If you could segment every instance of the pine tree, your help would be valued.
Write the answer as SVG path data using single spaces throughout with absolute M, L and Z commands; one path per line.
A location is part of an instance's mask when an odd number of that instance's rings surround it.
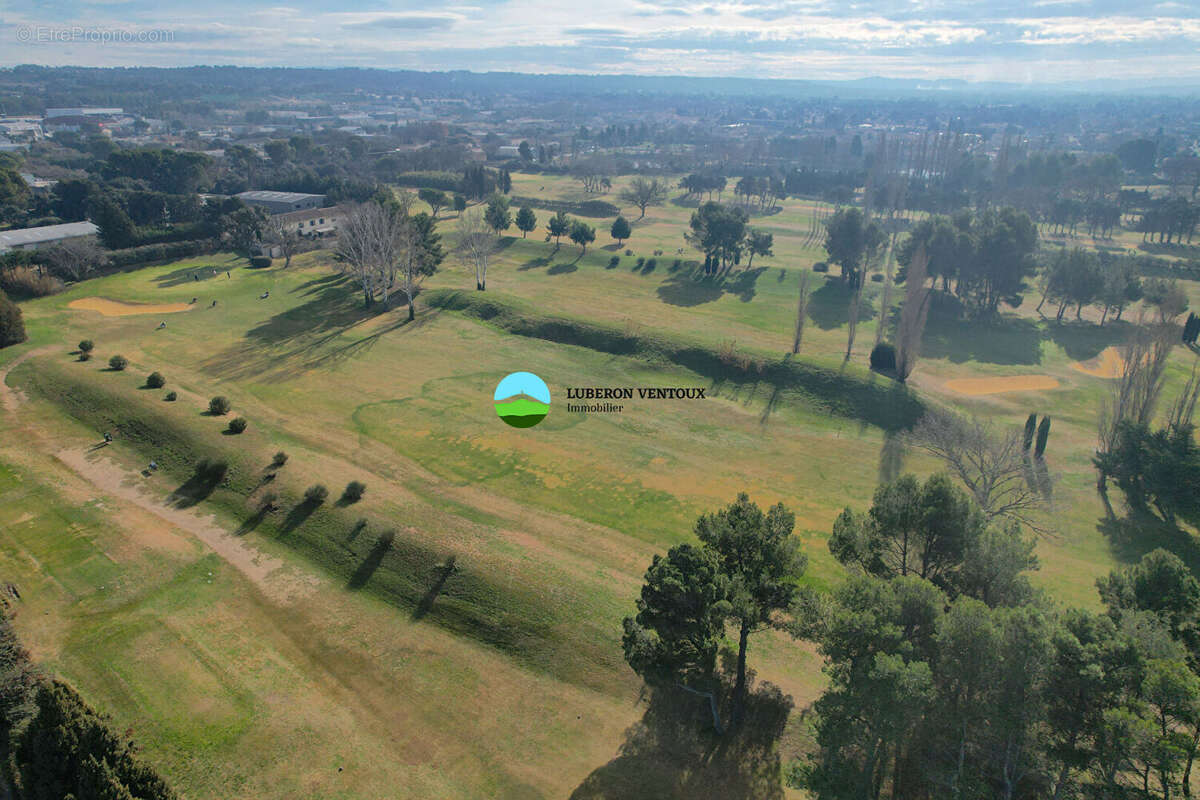
M 1038 427 L 1037 432 L 1035 452 L 1035 457 L 1042 458 L 1044 454 L 1050 429 L 1050 416 L 1045 416 Z
M 1028 417 L 1024 427 L 1023 442 L 1023 451 L 1028 452 L 1032 446 L 1037 426 L 1037 417 L 1036 413 L 1031 413 Z

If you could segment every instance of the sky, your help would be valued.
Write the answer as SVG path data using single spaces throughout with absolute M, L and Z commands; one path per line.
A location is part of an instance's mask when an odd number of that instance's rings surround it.
M 0 65 L 179 66 L 203 64 L 258 66 L 350 66 L 406 69 L 717 76 L 835 80 L 878 76 L 917 79 L 945 78 L 1039 84 L 1115 80 L 1200 84 L 1200 0 L 877 0 L 871 3 L 830 0 L 588 0 L 584 3 L 519 0 L 311 0 L 0 0 Z

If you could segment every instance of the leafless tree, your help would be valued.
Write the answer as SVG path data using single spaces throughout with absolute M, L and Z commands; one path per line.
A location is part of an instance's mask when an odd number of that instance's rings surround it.
M 301 241 L 301 237 L 297 227 L 294 227 L 279 216 L 273 216 L 268 223 L 267 235 L 268 243 L 279 248 L 285 258 L 285 269 L 290 266 L 291 258 L 298 252 Z
M 485 220 L 482 212 L 476 209 L 461 214 L 458 221 L 458 240 L 455 252 L 462 263 L 475 271 L 477 290 L 484 291 L 486 287 L 487 272 L 490 260 L 497 251 L 499 244 Z
M 887 251 L 885 267 L 885 280 L 881 299 L 879 321 L 876 327 L 875 345 L 879 345 L 882 341 L 887 328 L 890 311 L 891 295 L 894 282 L 895 247 L 898 234 L 893 229 Z
M 1116 436 L 1120 423 L 1127 420 L 1141 425 L 1149 424 L 1153 417 L 1162 386 L 1168 358 L 1178 338 L 1177 326 L 1169 322 L 1159 322 L 1148 325 L 1139 325 L 1121 351 L 1123 362 L 1122 369 L 1110 395 L 1101 405 L 1099 420 L 1099 451 L 1102 455 L 1111 452 L 1116 443 Z
M 804 326 L 806 321 L 810 294 L 809 285 L 810 277 L 808 272 L 802 272 L 800 278 L 796 320 L 792 350 L 792 354 L 798 354 L 800 349 Z
M 1193 424 L 1194 411 L 1200 396 L 1200 359 L 1193 360 L 1193 366 L 1190 377 L 1171 408 L 1168 423 L 1171 427 L 1176 429 Z
M 926 284 L 928 257 L 921 247 L 913 256 L 908 268 L 905 280 L 905 300 L 901 313 L 896 340 L 896 371 L 898 379 L 903 383 L 910 376 L 918 361 L 921 341 L 925 327 L 932 290 Z
M 43 250 L 43 260 L 50 274 L 62 280 L 80 280 L 96 269 L 103 267 L 107 262 L 107 256 L 91 236 L 61 241 Z
M 1027 478 L 1027 466 L 1019 430 L 997 431 L 993 425 L 973 416 L 965 417 L 944 409 L 932 409 L 914 427 L 910 437 L 916 445 L 942 460 L 967 488 L 988 520 L 1003 516 L 1024 524 L 1036 531 L 1045 531 L 1031 517 L 1032 513 L 1043 505 L 1042 494 Z

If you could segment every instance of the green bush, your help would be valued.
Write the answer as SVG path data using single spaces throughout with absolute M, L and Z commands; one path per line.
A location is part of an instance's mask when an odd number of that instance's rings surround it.
M 211 415 L 217 416 L 221 416 L 226 414 L 230 411 L 231 407 L 230 401 L 224 396 L 216 396 L 210 399 L 208 410 Z
M 217 241 L 210 239 L 199 239 L 165 243 L 144 245 L 110 251 L 108 255 L 109 265 L 120 268 L 163 261 L 170 261 L 212 253 L 217 250 Z
M 164 397 L 165 401 L 169 402 L 173 402 L 177 400 L 177 393 L 174 391 L 170 391 Z
M 127 367 L 129 362 L 126 358 L 120 355 L 113 355 L 108 362 L 110 370 L 119 371 L 124 371 Z
M 872 349 L 869 359 L 871 369 L 882 372 L 894 372 L 896 367 L 896 354 L 894 346 L 885 342 L 881 342 Z
M 238 434 L 244 432 L 248 425 L 248 423 L 246 419 L 242 417 L 236 417 L 229 422 L 228 428 L 231 433 Z
M 287 453 L 283 451 L 279 451 L 274 454 L 272 461 L 272 466 L 277 469 L 283 467 L 287 462 L 289 457 Z
M 21 309 L 0 290 L 0 347 L 3 347 L 23 342 L 27 339 Z
M 304 502 L 310 505 L 319 505 L 325 502 L 328 496 L 328 490 L 323 484 L 314 484 L 306 489 L 304 493 Z
M 359 501 L 365 493 L 366 486 L 363 482 L 357 481 L 350 481 L 346 486 L 342 495 L 343 502 L 351 503 Z
M 94 348 L 94 342 L 88 338 L 79 342 L 78 349 L 81 354 L 90 354 Z
M 628 257 L 633 255 L 633 251 L 630 249 L 626 249 L 624 253 L 626 257 Z
M 645 269 L 648 271 L 654 270 L 657 265 L 657 259 L 652 257 L 645 262 Z
M 610 258 L 608 266 L 612 268 L 619 266 L 620 260 L 620 256 L 614 255 Z
M 165 377 L 160 372 L 154 371 L 146 379 L 146 386 L 150 388 L 162 388 L 165 384 Z

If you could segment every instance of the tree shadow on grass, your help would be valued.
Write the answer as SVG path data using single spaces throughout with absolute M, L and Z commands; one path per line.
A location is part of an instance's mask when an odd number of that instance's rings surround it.
M 572 273 L 578 270 L 577 263 L 579 259 L 568 262 L 558 262 L 552 265 L 547 271 L 546 275 L 556 275 Z
M 945 358 L 954 363 L 973 361 L 996 364 L 1017 365 L 1034 365 L 1042 362 L 1041 343 L 1043 334 L 1037 323 L 1028 319 L 1011 315 L 1003 315 L 993 320 L 968 319 L 957 300 L 939 293 L 931 306 L 922 340 L 922 355 L 932 358 Z
M 1065 322 L 1061 324 L 1049 324 L 1048 329 L 1048 336 L 1062 348 L 1069 358 L 1076 361 L 1084 361 L 1094 358 L 1107 348 L 1127 341 L 1132 325 L 1123 320 L 1119 322 L 1108 322 L 1102 327 L 1090 322 Z
M 449 556 L 445 563 L 435 568 L 433 580 L 429 588 L 418 602 L 412 613 L 412 617 L 414 621 L 422 619 L 432 610 L 434 603 L 444 587 L 447 581 L 457 570 L 455 556 Z
M 167 499 L 168 504 L 178 508 L 188 508 L 196 505 L 209 497 L 225 478 L 228 470 L 227 464 L 222 461 L 215 461 L 203 460 L 197 464 L 191 477 L 171 493 Z
M 1161 519 L 1147 510 L 1130 509 L 1126 516 L 1101 519 L 1096 528 L 1108 538 L 1114 556 L 1123 563 L 1134 563 L 1153 550 L 1161 548 L 1173 553 L 1186 563 L 1193 573 L 1200 574 L 1200 545 L 1193 534 Z
M 767 268 L 755 268 L 720 277 L 705 275 L 698 264 L 690 267 L 682 267 L 677 270 L 672 270 L 656 290 L 660 300 L 671 305 L 690 307 L 718 300 L 722 295 L 727 293 L 735 295 L 744 302 L 749 302 L 755 295 L 755 282 Z M 642 274 L 649 274 L 643 265 Z
M 518 271 L 526 271 L 539 268 L 546 266 L 551 263 L 551 258 L 548 256 L 541 256 L 529 260 L 518 267 Z
M 289 534 L 301 525 L 317 510 L 321 504 L 308 501 L 302 501 L 293 507 L 283 522 L 280 527 L 280 534 L 285 536 Z
M 426 312 L 414 322 L 408 322 L 399 303 L 386 310 L 378 303 L 365 307 L 357 287 L 343 274 L 321 283 L 315 283 L 303 296 L 312 298 L 264 321 L 247 331 L 240 341 L 206 359 L 201 366 L 210 374 L 225 379 L 268 378 L 286 380 L 303 371 L 328 366 L 370 348 L 383 335 L 398 328 L 417 329 L 437 317 L 437 312 Z M 338 339 L 354 327 L 384 313 L 392 313 L 393 317 L 385 325 L 374 327 L 370 334 L 352 342 L 338 343 Z
M 613 760 L 593 771 L 570 796 L 571 800 L 780 800 L 784 797 L 778 742 L 792 708 L 792 700 L 771 684 L 764 683 L 749 695 L 743 723 L 720 737 L 713 732 L 707 701 L 677 689 L 651 690 L 643 718 L 626 731 L 625 740 Z
M 204 265 L 182 268 L 158 276 L 153 279 L 159 288 L 168 288 L 190 283 L 197 284 L 220 277 L 224 278 L 227 268 L 216 264 L 208 264 Z M 217 270 L 216 274 L 212 270 Z
M 387 554 L 392 548 L 395 538 L 395 533 L 389 530 L 380 535 L 363 561 L 347 581 L 347 588 L 351 590 L 358 590 L 365 587 L 379 567 Z
M 849 320 L 849 308 L 853 292 L 849 283 L 841 279 L 826 277 L 825 282 L 809 295 L 808 318 L 822 330 L 833 330 L 846 325 Z M 868 298 L 865 295 L 860 304 L 859 320 L 860 324 L 872 319 L 877 315 Z

